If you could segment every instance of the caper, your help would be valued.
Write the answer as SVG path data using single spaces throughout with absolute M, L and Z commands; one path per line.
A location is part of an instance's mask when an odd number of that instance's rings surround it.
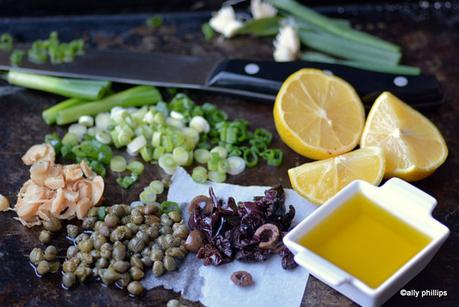
M 49 272 L 50 268 L 48 261 L 44 260 L 43 260 L 39 262 L 36 269 L 38 274 L 40 275 L 44 275 Z
M 104 221 L 106 225 L 110 228 L 112 228 L 116 227 L 119 223 L 120 222 L 118 216 L 117 216 L 113 214 L 107 214 L 105 217 Z
M 111 244 L 107 242 L 108 243 L 105 243 L 101 246 L 100 251 L 101 257 L 108 259 L 111 258 L 112 254 L 112 252 L 113 248 Z
M 164 214 L 166 213 L 162 214 L 160 218 L 162 226 L 163 225 L 171 226 L 173 224 L 173 220 L 166 214 Z
M 94 226 L 93 230 L 96 232 L 98 232 L 98 231 L 100 227 L 104 222 L 100 220 L 97 220 Z
M 70 272 L 65 272 L 62 277 L 62 283 L 66 288 L 70 288 L 75 285 L 76 281 L 76 275 Z
M 144 218 L 143 215 L 139 214 L 141 215 L 131 215 L 131 220 L 134 224 L 139 225 L 140 225 L 144 222 Z
M 154 215 L 146 215 L 144 218 L 144 223 L 150 225 L 156 224 L 160 224 L 160 218 L 158 216 Z
M 131 222 L 131 215 L 127 215 L 121 218 L 121 224 L 125 225 Z
M 40 248 L 34 248 L 31 252 L 29 256 L 29 259 L 33 264 L 38 265 L 39 262 L 43 260 L 44 260 L 44 253 L 42 249 Z
M 112 266 L 114 270 L 115 270 L 119 273 L 126 273 L 130 266 L 130 263 L 125 261 L 116 261 Z
M 173 232 L 173 236 L 178 237 L 185 240 L 188 236 L 189 234 L 189 230 L 187 226 L 182 224 L 179 225 Z
M 85 263 L 80 263 L 74 273 L 78 278 L 80 282 L 83 282 L 91 275 L 92 271 Z
M 176 263 L 173 257 L 166 255 L 163 260 L 164 264 L 164 268 L 168 271 L 174 271 L 177 267 Z
M 113 242 L 117 241 L 121 241 L 125 239 L 126 238 L 126 234 L 129 228 L 123 225 L 117 227 L 111 232 L 110 236 L 110 240 Z
M 50 273 L 55 273 L 59 270 L 60 266 L 60 262 L 58 261 L 52 261 L 54 262 L 50 262 L 49 265 L 50 269 Z
M 41 230 L 41 231 L 38 238 L 41 243 L 46 244 L 50 242 L 51 238 L 51 232 L 47 230 Z
M 96 261 L 95 266 L 98 268 L 107 268 L 109 264 L 109 261 L 105 258 L 100 258 Z
M 55 217 L 51 216 L 48 221 L 43 221 L 43 227 L 47 230 L 52 231 L 50 232 L 55 232 L 59 231 L 62 227 L 60 220 Z
M 141 269 L 143 269 L 144 264 L 142 262 L 139 256 L 135 255 L 134 255 L 130 257 L 130 265 L 133 267 L 137 267 Z
M 168 213 L 169 218 L 174 222 L 176 223 L 181 221 L 182 219 L 182 218 L 181 214 L 177 211 L 172 211 Z
M 126 256 L 126 247 L 123 245 L 118 245 L 116 246 L 115 246 L 112 252 L 112 256 L 114 260 L 124 260 Z
M 160 207 L 157 205 L 151 204 L 149 204 L 144 206 L 143 211 L 144 215 L 155 215 L 155 216 L 159 214 L 160 212 Z
M 145 242 L 141 239 L 137 237 L 134 237 L 129 241 L 128 246 L 129 250 L 130 250 L 135 253 L 141 252 L 145 245 Z
M 89 253 L 83 252 L 79 252 L 78 255 L 79 259 L 84 263 L 88 265 L 91 265 L 94 261 L 94 260 L 93 256 Z
M 127 224 L 126 223 L 126 227 L 127 227 L 135 233 L 138 231 L 139 227 L 139 226 L 131 222 Z
M 108 285 L 113 283 L 121 277 L 121 275 L 113 269 L 109 267 L 109 268 L 104 270 L 102 275 L 101 278 L 104 283 Z
M 152 266 L 153 262 L 151 258 L 149 257 L 142 257 L 141 262 L 142 260 L 142 264 L 146 267 L 148 267 Z
M 101 223 L 99 227 L 98 228 L 98 233 L 103 236 L 105 237 L 109 237 L 110 235 L 110 230 L 108 226 L 104 223 L 102 225 Z
M 156 261 L 160 261 L 162 260 L 164 256 L 164 252 L 160 249 L 159 249 L 153 248 L 155 249 L 151 249 L 151 251 L 150 256 L 151 260 Z
M 160 248 L 164 250 L 168 248 L 169 248 L 168 242 L 167 241 L 165 237 L 165 235 L 160 235 L 156 240 L 156 242 L 162 247 Z
M 131 277 L 129 273 L 127 271 L 126 273 L 120 274 L 120 278 L 116 281 L 116 285 L 121 288 L 126 288 L 131 281 Z
M 141 280 L 144 276 L 144 272 L 138 267 L 134 266 L 129 269 L 129 273 L 133 281 L 134 280 Z
M 78 243 L 84 240 L 89 239 L 89 235 L 85 233 L 81 233 L 75 238 L 75 242 Z
M 139 282 L 137 281 L 133 281 L 128 284 L 127 289 L 130 294 L 137 296 L 143 293 L 144 289 L 143 285 Z
M 142 240 L 146 243 L 150 242 L 150 240 L 151 240 L 149 235 L 148 235 L 147 231 L 138 231 L 135 236 L 136 237 Z
M 44 256 L 45 260 L 49 261 L 53 261 L 55 260 L 58 253 L 57 248 L 55 246 L 51 245 L 47 247 L 44 252 Z
M 147 246 L 142 250 L 142 253 L 141 251 L 140 256 L 144 257 L 146 256 L 150 256 L 151 249 Z
M 97 220 L 97 217 L 93 216 L 89 216 L 85 218 L 84 217 L 82 224 L 82 228 L 85 229 L 93 229 Z
M 109 213 L 118 216 L 120 218 L 121 218 L 126 215 L 126 212 L 123 206 L 118 204 L 114 205 L 109 208 Z
M 160 233 L 165 235 L 168 234 L 172 234 L 173 231 L 172 230 L 171 226 L 165 225 L 163 225 L 160 229 Z
M 78 226 L 70 224 L 69 224 L 66 226 L 67 234 L 70 238 L 76 238 L 78 235 L 80 231 Z
M 164 265 L 162 261 L 154 261 L 152 271 L 154 275 L 158 277 L 162 275 L 164 272 Z
M 97 276 L 98 278 L 99 272 L 99 268 L 95 267 L 93 269 L 92 267 L 91 274 L 92 276 L 96 278 Z
M 105 243 L 107 242 L 107 241 L 106 237 L 100 234 L 96 234 L 95 238 L 93 242 L 93 245 L 96 250 L 100 250 L 101 246 Z
M 172 257 L 177 258 L 183 259 L 185 257 L 185 253 L 183 253 L 183 252 L 180 248 L 176 247 L 170 247 L 172 248 L 167 249 L 165 253 L 167 255 Z
M 66 272 L 74 272 L 77 268 L 80 262 L 80 261 L 77 257 L 64 261 L 63 266 L 63 271 Z
M 93 258 L 95 259 L 99 259 L 101 256 L 100 251 L 98 250 L 92 250 L 90 253 Z
M 168 234 L 164 235 L 165 240 L 167 244 L 167 245 L 168 246 L 163 248 L 166 249 L 172 246 L 174 242 L 174 238 L 171 234 Z
M 90 217 L 96 217 L 97 215 L 98 208 L 97 207 L 93 207 L 88 211 L 87 216 Z
M 157 225 L 153 225 L 147 229 L 146 232 L 149 236 L 151 239 L 152 240 L 156 239 L 159 235 L 159 227 L 155 226 Z
M 178 247 L 182 244 L 184 240 L 180 239 L 182 238 L 172 236 L 173 240 L 172 238 L 171 246 L 174 247 Z
M 78 245 L 79 250 L 83 252 L 88 253 L 93 249 L 93 241 L 90 239 L 86 239 L 79 242 Z

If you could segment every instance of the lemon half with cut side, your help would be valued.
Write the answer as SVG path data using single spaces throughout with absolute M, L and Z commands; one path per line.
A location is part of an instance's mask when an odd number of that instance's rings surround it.
M 408 181 L 413 181 L 422 179 L 428 176 L 442 164 L 446 159 L 448 154 L 448 150 L 445 142 L 440 132 L 431 121 L 389 92 L 384 92 L 375 101 L 369 113 L 362 136 L 360 144 L 363 148 L 370 146 L 379 146 L 384 150 L 386 159 L 386 177 L 396 176 L 404 179 Z
M 294 190 L 302 196 L 317 204 L 322 204 L 338 192 L 349 183 L 357 179 L 364 180 L 372 184 L 377 185 L 380 183 L 384 175 L 385 167 L 385 162 L 383 150 L 378 147 L 370 147 L 359 149 L 339 156 L 319 161 L 311 162 L 288 170 L 288 172 L 291 184 Z
M 283 84 L 277 96 L 273 112 L 276 129 L 284 143 L 301 155 L 313 159 L 323 159 L 335 156 L 350 151 L 358 144 L 364 124 L 365 117 L 364 108 L 359 97 L 351 85 L 336 76 L 326 74 L 319 69 L 302 69 L 290 76 Z

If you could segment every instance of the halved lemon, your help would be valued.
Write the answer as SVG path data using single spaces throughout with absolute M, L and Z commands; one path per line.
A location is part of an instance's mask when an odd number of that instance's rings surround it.
M 276 129 L 284 143 L 301 155 L 313 159 L 324 159 L 350 151 L 358 144 L 364 124 L 365 117 L 363 104 L 352 86 L 340 78 L 326 74 L 320 70 L 314 69 L 302 69 L 290 76 L 283 84 L 277 96 L 273 112 Z
M 420 113 L 409 106 L 392 94 L 388 92 L 384 92 L 375 101 L 369 113 L 361 140 L 360 147 L 377 146 L 381 147 L 384 151 L 386 159 L 386 177 L 396 176 L 409 181 L 413 181 L 422 179 L 428 176 L 446 160 L 448 154 L 448 150 L 445 142 L 441 134 L 434 124 Z
M 370 147 L 359 149 L 342 155 L 324 160 L 307 163 L 289 170 L 288 172 L 291 184 L 294 190 L 302 196 L 317 204 L 322 204 L 351 182 L 358 179 L 364 180 L 372 184 L 377 185 L 380 183 L 384 175 L 385 165 L 384 152 L 378 147 Z

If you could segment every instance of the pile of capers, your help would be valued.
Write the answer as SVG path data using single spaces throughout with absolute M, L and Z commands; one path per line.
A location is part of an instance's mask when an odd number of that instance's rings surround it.
M 48 245 L 44 250 L 37 247 L 33 249 L 29 255 L 29 259 L 31 263 L 35 266 L 36 272 L 41 276 L 50 273 L 56 273 L 60 267 L 60 263 L 57 259 L 58 251 L 56 247 L 52 245 Z M 58 218 L 53 217 L 48 220 L 43 222 L 44 229 L 40 232 L 38 239 L 41 243 L 46 244 L 50 242 L 52 233 L 59 231 L 62 227 L 62 225 Z
M 99 279 L 106 285 L 116 284 L 119 288 L 126 288 L 131 295 L 140 295 L 144 289 L 140 281 L 144 277 L 146 269 L 151 268 L 154 275 L 158 277 L 167 272 L 176 270 L 180 262 L 186 255 L 185 241 L 189 233 L 188 227 L 184 224 L 180 211 L 161 212 L 159 204 L 140 205 L 137 201 L 137 206 L 131 206 L 119 204 L 108 207 L 93 208 L 88 212 L 88 216 L 83 220 L 81 228 L 74 225 L 67 225 L 67 234 L 76 243 L 67 249 L 66 259 L 62 266 L 63 270 L 62 284 L 68 288 L 76 285 L 77 281 L 83 282 L 92 276 Z

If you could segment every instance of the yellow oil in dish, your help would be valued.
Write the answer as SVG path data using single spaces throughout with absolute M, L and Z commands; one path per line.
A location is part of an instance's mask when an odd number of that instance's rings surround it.
M 428 244 L 432 239 L 396 217 L 370 200 L 362 194 L 357 194 L 336 210 L 300 239 L 299 243 L 357 278 L 372 288 L 376 288 L 386 280 Z

